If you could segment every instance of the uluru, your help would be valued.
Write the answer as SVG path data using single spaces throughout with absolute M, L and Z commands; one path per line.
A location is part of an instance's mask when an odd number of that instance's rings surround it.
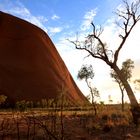
M 87 101 L 85 97 L 79 89 L 73 79 L 71 75 L 58 52 L 55 47 L 55 46 L 47 34 L 47 33 L 38 27 L 22 19 L 16 17 L 12 15 L 6 13 L 0 12 L 0 94 L 3 94 L 7 96 L 9 102 L 14 103 L 18 101 L 24 100 L 31 101 L 38 101 L 42 99 L 53 99 L 51 98 L 57 99 L 63 91 L 68 101 L 73 105 L 83 104 Z

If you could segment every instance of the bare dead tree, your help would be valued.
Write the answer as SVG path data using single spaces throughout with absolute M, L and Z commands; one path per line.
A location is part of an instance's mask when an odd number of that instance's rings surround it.
M 107 44 L 103 42 L 102 38 L 101 40 L 101 35 L 103 31 L 103 29 L 101 28 L 97 28 L 97 27 L 93 22 L 91 23 L 93 31 L 92 32 L 92 33 L 87 36 L 85 41 L 83 42 L 82 42 L 77 39 L 75 40 L 77 41 L 69 41 L 74 44 L 76 49 L 81 50 L 83 50 L 89 53 L 89 55 L 93 57 L 101 60 L 105 62 L 108 66 L 115 71 L 123 85 L 126 91 L 129 98 L 131 104 L 133 117 L 135 116 L 133 112 L 136 112 L 133 110 L 140 110 L 135 108 L 139 108 L 139 106 L 133 91 L 128 81 L 123 77 L 125 77 L 121 70 L 118 66 L 117 63 L 120 51 L 124 47 L 125 43 L 133 29 L 136 25 L 137 23 L 140 19 L 140 15 L 139 11 L 140 7 L 140 0 L 138 0 L 129 4 L 127 0 L 123 0 L 124 7 L 121 11 L 119 8 L 116 12 L 117 16 L 121 19 L 117 24 L 122 30 L 122 31 L 119 35 L 119 36 L 121 39 L 121 41 L 117 49 L 113 52 L 113 51 L 108 49 Z

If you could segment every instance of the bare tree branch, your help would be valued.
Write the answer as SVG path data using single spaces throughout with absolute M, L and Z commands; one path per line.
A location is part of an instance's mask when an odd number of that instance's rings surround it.
M 132 3 L 130 7 L 127 1 L 127 0 L 122 1 L 124 2 L 125 7 L 125 11 L 117 10 L 116 14 L 121 18 L 122 18 L 123 24 L 124 27 L 121 26 L 121 22 L 119 25 L 118 23 L 119 27 L 120 27 L 124 30 L 124 34 L 125 35 L 121 34 L 118 36 L 122 38 L 122 40 L 118 48 L 115 52 L 114 59 L 114 63 L 116 63 L 117 62 L 119 53 L 126 41 L 128 37 L 135 25 L 140 19 L 140 15 L 137 15 L 137 12 L 140 5 L 140 0 L 135 3 Z
M 78 40 L 78 36 L 77 34 L 77 38 L 75 42 L 73 41 L 69 41 L 74 44 L 76 49 L 83 50 L 87 51 L 89 54 L 95 58 L 96 58 L 100 59 L 104 61 L 111 66 L 113 62 L 115 64 L 116 64 L 118 59 L 118 56 L 120 51 L 124 45 L 129 35 L 136 24 L 140 19 L 140 14 L 138 14 L 138 9 L 140 6 L 140 0 L 134 3 L 134 2 L 129 5 L 130 4 L 126 1 L 128 0 L 123 0 L 124 5 L 124 9 L 120 10 L 118 8 L 116 13 L 119 18 L 120 16 L 120 22 L 117 22 L 117 24 L 123 31 L 123 33 L 120 33 L 119 36 L 122 40 L 120 44 L 114 54 L 108 52 L 113 52 L 106 48 L 106 44 L 101 40 L 100 35 L 101 35 L 103 31 L 101 27 L 100 28 L 96 28 L 95 24 L 93 22 L 91 23 L 93 32 L 85 38 L 87 38 L 83 44 L 79 41 Z M 112 59 L 114 56 L 114 60 L 110 60 L 109 58 L 110 54 Z
M 136 115 L 135 114 L 135 109 L 139 108 L 139 106 L 133 91 L 129 83 L 126 79 L 124 74 L 118 66 L 117 64 L 118 56 L 120 51 L 124 45 L 133 28 L 134 28 L 136 24 L 140 19 L 140 13 L 138 13 L 140 9 L 140 0 L 134 2 L 130 4 L 129 4 L 127 0 L 123 0 L 124 4 L 124 8 L 121 10 L 122 9 L 118 9 L 116 13 L 119 18 L 119 22 L 117 22 L 117 23 L 122 30 L 122 31 L 119 35 L 119 36 L 121 39 L 121 41 L 118 47 L 114 53 L 108 49 L 106 44 L 103 41 L 100 36 L 101 35 L 103 31 L 101 28 L 97 28 L 94 23 L 91 23 L 93 31 L 92 34 L 88 35 L 84 43 L 81 42 L 77 40 L 75 41 L 69 41 L 74 44 L 76 49 L 83 50 L 84 50 L 89 53 L 92 57 L 97 58 L 102 60 L 113 69 L 116 73 L 121 82 L 122 82 L 125 89 L 130 100 L 132 110 L 131 110 L 133 117 L 134 120 L 138 119 Z M 110 59 L 110 55 L 112 59 Z

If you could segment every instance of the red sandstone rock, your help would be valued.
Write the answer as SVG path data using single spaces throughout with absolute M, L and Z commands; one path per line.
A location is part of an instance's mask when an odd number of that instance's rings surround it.
M 14 102 L 22 100 L 29 100 L 35 101 L 43 99 L 56 98 L 59 96 L 62 91 L 66 91 L 65 95 L 68 100 L 73 104 L 77 104 L 87 102 L 86 98 L 83 95 L 79 89 L 76 85 L 72 77 L 60 56 L 51 40 L 47 34 L 42 30 L 36 26 L 28 22 L 8 14 L 0 12 L 0 89 L 1 93 L 0 94 L 4 94 L 8 97 L 10 101 Z

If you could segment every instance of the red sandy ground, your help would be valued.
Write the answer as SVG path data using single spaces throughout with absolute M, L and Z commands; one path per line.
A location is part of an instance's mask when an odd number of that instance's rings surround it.
M 94 119 L 91 117 L 86 117 L 86 119 L 82 116 L 65 116 L 64 118 L 63 116 L 64 134 L 64 140 L 140 140 L 140 128 L 139 128 L 136 130 L 134 126 L 132 124 L 128 126 L 122 126 L 120 127 L 116 126 L 112 127 L 109 131 L 103 131 L 103 128 L 98 129 L 92 128 L 92 130 L 89 126 L 90 122 L 95 122 L 96 126 L 101 120 L 98 117 Z M 0 139 L 3 140 L 18 140 L 17 131 L 16 124 L 17 126 L 17 121 L 18 120 L 19 123 L 19 128 L 20 140 L 26 140 L 27 138 L 27 123 L 25 120 L 25 115 L 24 117 L 19 115 L 18 118 L 18 119 L 15 114 L 15 119 L 13 124 L 13 120 L 12 116 L 5 115 L 5 118 L 4 118 L 3 119 L 4 115 L 1 116 L 0 125 Z M 49 137 L 45 137 L 45 133 L 43 133 L 42 128 L 37 125 L 38 123 L 37 119 L 36 121 L 36 130 L 34 140 L 49 140 Z M 39 116 L 38 119 L 46 122 L 46 123 L 47 128 L 50 124 L 51 120 L 51 117 L 49 121 L 47 121 L 48 117 L 46 116 Z M 29 140 L 32 140 L 33 138 L 33 123 L 30 127 L 30 136 Z M 3 128 L 8 128 L 6 124 L 7 124 L 8 121 L 9 121 L 9 124 L 11 124 L 11 131 L 10 129 L 6 131 L 4 130 L 7 130 Z M 61 127 L 60 122 L 56 125 L 60 125 L 59 126 L 57 129 L 58 133 L 59 131 L 59 136 L 61 135 L 61 131 L 60 133 Z M 2 120 L 5 119 L 5 123 L 2 130 Z M 6 122 L 6 118 L 8 118 L 10 119 L 7 121 Z M 51 140 L 55 140 L 52 138 L 51 136 Z M 60 140 L 60 136 L 59 139 L 57 140 Z M 10 121 L 11 118 L 12 121 Z
M 117 128 L 112 128 L 109 132 L 105 132 L 101 130 L 94 130 L 94 128 L 90 134 L 88 131 L 89 130 L 82 126 L 82 124 L 80 122 L 79 118 L 70 118 L 66 120 L 66 126 L 65 131 L 67 135 L 68 133 L 68 138 L 67 136 L 66 140 L 140 140 L 140 128 L 136 133 L 135 129 L 130 127 L 130 130 L 126 132 L 123 135 L 122 133 L 123 129 L 118 130 Z

